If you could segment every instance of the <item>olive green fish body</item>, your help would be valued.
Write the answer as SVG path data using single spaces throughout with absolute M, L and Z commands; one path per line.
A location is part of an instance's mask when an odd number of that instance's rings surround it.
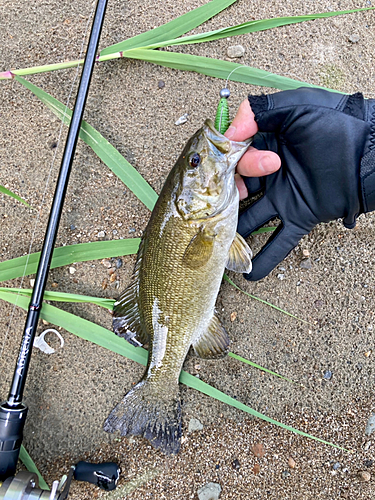
M 143 435 L 156 447 L 167 453 L 176 453 L 180 447 L 181 427 L 181 414 L 178 381 L 183 363 L 191 344 L 199 356 L 206 358 L 222 357 L 228 352 L 229 338 L 213 310 L 225 267 L 241 272 L 249 272 L 251 268 L 251 251 L 236 231 L 238 212 L 238 192 L 234 180 L 234 167 L 249 143 L 233 143 L 216 131 L 209 120 L 204 127 L 193 136 L 170 173 L 160 195 L 142 239 L 133 276 L 133 282 L 121 295 L 114 308 L 114 331 L 135 345 L 149 344 L 149 360 L 144 377 L 112 412 L 105 423 L 105 430 L 112 432 L 118 429 L 123 434 Z

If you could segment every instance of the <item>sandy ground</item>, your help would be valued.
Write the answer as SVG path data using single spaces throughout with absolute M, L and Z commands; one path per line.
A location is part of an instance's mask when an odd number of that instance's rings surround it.
M 142 374 L 142 367 L 61 330 L 66 346 L 51 356 L 34 351 L 24 399 L 30 409 L 23 442 L 49 483 L 66 473 L 70 465 L 84 458 L 91 461 L 117 460 L 122 470 L 119 488 L 133 489 L 127 499 L 197 499 L 197 490 L 209 481 L 221 484 L 221 499 L 372 499 L 375 494 L 375 437 L 365 435 L 366 422 L 375 410 L 373 395 L 374 367 L 374 215 L 360 216 L 356 230 L 346 230 L 339 221 L 317 227 L 268 277 L 255 284 L 231 274 L 232 279 L 243 289 L 308 321 L 303 323 L 248 298 L 225 282 L 217 299 L 220 317 L 231 335 L 231 351 L 295 380 L 294 384 L 274 378 L 230 358 L 206 362 L 189 355 L 184 369 L 262 413 L 348 449 L 350 453 L 297 436 L 219 403 L 183 386 L 184 442 L 179 456 L 167 459 L 141 439 L 120 439 L 102 432 L 103 421 L 114 405 Z M 185 142 L 206 118 L 214 115 L 223 81 L 191 73 L 175 71 L 142 62 L 122 60 L 96 65 L 85 116 L 138 170 L 158 192 Z M 347 92 L 362 91 L 366 97 L 374 97 L 375 14 L 371 12 L 312 22 L 174 50 L 225 59 L 228 46 L 240 43 L 246 48 L 242 63 Z M 0 183 L 22 196 L 35 208 L 44 205 L 37 225 L 35 212 L 1 195 L 1 261 L 16 257 L 41 247 L 66 132 L 59 139 L 60 121 L 19 83 L 3 80 L 0 84 Z M 140 236 L 150 214 L 83 142 L 79 142 L 56 246 L 97 240 L 98 231 L 106 231 L 106 240 Z M 77 58 L 92 9 L 91 2 L 1 0 L 0 70 L 38 65 Z M 158 26 L 201 4 L 203 0 L 153 2 L 149 0 L 123 2 L 109 1 L 100 48 Z M 196 31 L 214 29 L 255 19 L 370 6 L 372 2 L 331 0 L 274 2 L 241 0 Z M 59 291 L 115 298 L 120 291 L 112 284 L 102 288 L 108 270 L 99 262 L 76 263 L 74 276 L 67 267 L 51 271 L 47 289 L 57 282 Z M 7 397 L 26 313 L 2 302 L 0 337 L 0 395 Z M 31 81 L 65 103 L 70 96 L 75 69 L 28 77 Z M 111 316 L 96 306 L 59 304 L 61 308 L 110 328 Z M 232 116 L 248 92 L 271 91 L 241 84 L 230 84 Z M 102 498 L 103 492 L 92 485 L 73 483 L 71 499 Z M 119 290 L 128 284 L 135 258 L 129 255 L 118 272 Z M 192 417 L 200 419 L 204 430 L 188 434 L 188 423 Z M 304 250 L 310 254 L 311 269 L 300 268 Z M 183 113 L 189 113 L 189 122 L 178 127 L 173 124 Z M 45 196 L 44 187 L 58 143 L 57 154 Z M 360 36 L 356 44 L 349 41 L 350 35 Z M 24 278 L 23 287 L 30 287 L 30 277 Z M 73 85 L 71 104 L 77 88 L 77 79 Z M 4 285 L 16 287 L 20 279 Z M 323 377 L 328 370 L 333 374 L 329 380 Z M 250 242 L 256 250 L 261 240 Z M 253 446 L 261 443 L 260 455 Z M 39 333 L 47 326 L 40 324 Z

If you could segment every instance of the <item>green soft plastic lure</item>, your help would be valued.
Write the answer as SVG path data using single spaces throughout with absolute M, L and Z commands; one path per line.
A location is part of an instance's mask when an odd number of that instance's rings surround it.
M 228 128 L 230 123 L 229 122 L 229 111 L 228 104 L 227 100 L 230 95 L 229 89 L 225 88 L 220 91 L 220 96 L 221 98 L 218 105 L 215 120 L 215 127 L 220 133 L 224 134 Z

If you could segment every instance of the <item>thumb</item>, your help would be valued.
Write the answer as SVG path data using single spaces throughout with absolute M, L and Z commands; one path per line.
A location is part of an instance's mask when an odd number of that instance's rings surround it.
M 253 112 L 251 109 L 248 99 L 245 99 L 241 104 L 233 121 L 224 135 L 229 139 L 236 141 L 243 141 L 255 135 L 258 131 L 258 127 L 255 121 Z

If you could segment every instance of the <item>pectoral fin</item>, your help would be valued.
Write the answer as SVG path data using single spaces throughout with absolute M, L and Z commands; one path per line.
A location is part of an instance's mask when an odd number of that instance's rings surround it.
M 212 359 L 224 357 L 228 353 L 229 347 L 229 336 L 218 318 L 214 315 L 211 320 L 207 329 L 193 344 L 194 351 L 200 358 Z
M 252 255 L 252 251 L 243 238 L 238 232 L 235 237 L 230 248 L 226 265 L 227 269 L 235 272 L 244 273 L 250 273 L 252 266 L 251 259 Z
M 183 262 L 191 269 L 197 269 L 205 265 L 210 258 L 212 254 L 214 246 L 214 234 L 210 234 L 203 229 L 198 232 L 192 239 L 186 249 L 183 258 Z

